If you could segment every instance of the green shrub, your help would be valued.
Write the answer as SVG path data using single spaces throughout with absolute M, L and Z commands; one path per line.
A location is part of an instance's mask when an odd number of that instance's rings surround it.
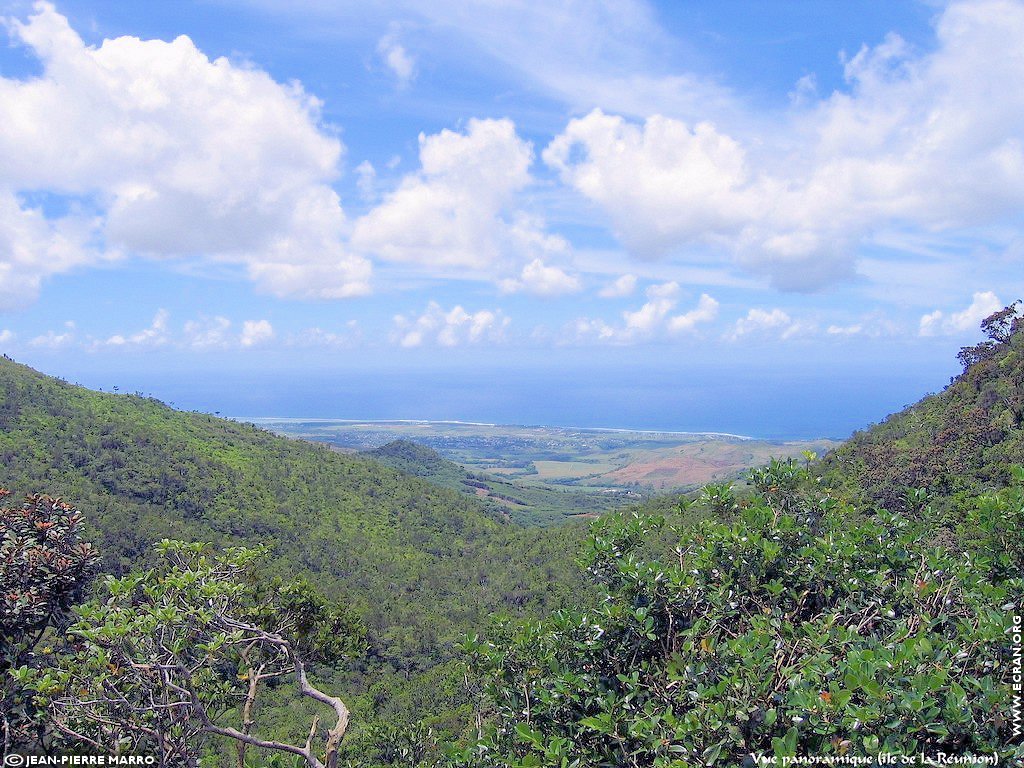
M 678 532 L 678 547 L 659 560 L 638 555 L 639 547 L 665 524 L 658 518 L 616 515 L 595 525 L 585 565 L 600 587 L 600 598 L 586 609 L 560 612 L 540 622 L 502 626 L 491 639 L 471 638 L 463 645 L 475 670 L 485 677 L 489 723 L 477 742 L 456 757 L 457 764 L 487 766 L 734 766 L 759 756 L 967 753 L 1024 757 L 1024 747 L 1009 747 L 1009 630 L 1015 602 L 1024 591 L 1019 571 L 1000 567 L 1006 521 L 1019 521 L 1021 488 L 984 499 L 976 508 L 980 550 L 960 553 L 928 548 L 922 525 L 891 513 L 863 514 L 842 506 L 792 461 L 753 473 L 757 495 L 740 502 L 720 486 L 703 495 L 705 503 L 736 508 L 732 522 L 706 522 Z
M 154 569 L 120 578 L 106 577 L 101 597 L 75 609 L 79 619 L 67 628 L 68 648 L 43 669 L 24 666 L 11 673 L 20 684 L 35 691 L 37 706 L 46 707 L 50 723 L 66 740 L 63 748 L 113 754 L 155 754 L 162 765 L 194 765 L 211 745 L 211 737 L 233 741 L 239 766 L 258 750 L 261 758 L 275 751 L 299 757 L 308 768 L 334 768 L 350 715 L 343 701 L 312 685 L 306 672 L 309 661 L 335 662 L 364 649 L 364 629 L 346 608 L 326 601 L 307 582 L 261 584 L 252 578 L 252 569 L 267 554 L 264 548 L 231 548 L 220 554 L 210 554 L 208 545 L 165 540 L 156 546 L 161 558 Z M 259 723 L 259 697 L 264 691 L 286 686 L 295 700 L 307 699 L 327 709 L 323 726 L 318 714 L 291 743 L 268 736 Z

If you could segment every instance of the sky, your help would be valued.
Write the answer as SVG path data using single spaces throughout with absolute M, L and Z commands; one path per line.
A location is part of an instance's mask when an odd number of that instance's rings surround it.
M 943 386 L 956 371 L 956 350 L 979 339 L 979 321 L 1024 293 L 1024 3 L 1003 0 L 812 3 L 803 0 L 621 1 L 384 0 L 372 4 L 331 0 L 237 0 L 0 2 L 0 351 L 47 372 L 97 388 L 145 392 L 182 407 L 236 415 L 459 419 L 519 423 L 727 431 L 766 436 L 843 436 Z

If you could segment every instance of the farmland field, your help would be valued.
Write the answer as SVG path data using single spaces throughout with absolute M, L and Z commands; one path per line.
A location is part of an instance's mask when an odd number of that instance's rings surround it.
M 327 443 L 346 452 L 368 451 L 399 439 L 423 445 L 470 470 L 491 472 L 496 475 L 606 488 L 637 487 L 652 489 L 675 489 L 737 476 L 747 469 L 777 457 L 798 456 L 807 449 L 821 454 L 839 443 L 831 440 L 771 441 L 717 433 L 654 432 L 420 421 L 358 421 L 323 419 L 283 419 L 266 418 L 249 420 L 273 431 L 293 437 Z

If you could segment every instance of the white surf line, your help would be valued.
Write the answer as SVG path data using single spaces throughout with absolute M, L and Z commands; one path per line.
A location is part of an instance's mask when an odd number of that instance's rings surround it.
M 573 427 L 549 427 L 551 428 L 585 432 L 587 431 L 621 433 L 696 436 L 726 437 L 744 440 L 763 440 L 762 438 L 725 432 L 705 431 L 683 431 L 661 430 L 647 430 L 623 428 L 599 427 Z
M 384 419 L 348 419 L 313 417 L 309 418 L 291 417 L 249 417 L 227 416 L 230 420 L 254 423 L 333 423 L 356 424 L 437 424 L 494 427 L 519 427 L 519 425 L 500 425 L 492 423 L 450 420 Z
M 455 420 L 383 419 L 352 419 L 313 417 L 308 418 L 294 417 L 244 417 L 228 416 L 232 420 L 253 423 L 329 423 L 352 424 L 378 424 L 455 425 L 527 430 L 532 429 L 559 430 L 569 432 L 602 432 L 632 434 L 637 434 L 724 437 L 748 441 L 778 442 L 747 435 L 713 431 L 684 431 L 597 427 L 509 424 L 503 424 Z

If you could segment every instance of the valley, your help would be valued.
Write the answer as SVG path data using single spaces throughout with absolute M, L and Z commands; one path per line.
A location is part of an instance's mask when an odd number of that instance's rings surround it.
M 1024 470 L 1021 463 L 1022 334 L 1012 306 L 989 322 L 989 341 L 964 350 L 965 370 L 950 386 L 836 446 L 830 441 L 772 442 L 739 436 L 453 423 L 262 419 L 255 423 L 175 410 L 151 398 L 90 391 L 0 358 L 0 483 L 17 498 L 41 489 L 74 501 L 73 507 L 43 495 L 0 510 L 10 567 L 0 570 L 18 638 L 33 634 L 8 657 L 4 707 L 20 707 L 16 749 L 33 747 L 32 724 L 58 715 L 102 739 L 109 709 L 132 695 L 146 718 L 151 681 L 111 682 L 111 672 L 146 667 L 151 626 L 192 634 L 166 652 L 189 657 L 211 676 L 194 694 L 228 702 L 218 720 L 244 719 L 245 651 L 217 650 L 180 587 L 186 583 L 238 597 L 231 621 L 278 623 L 307 650 L 317 683 L 337 693 L 353 720 L 333 752 L 341 766 L 465 767 L 628 764 L 620 733 L 656 733 L 654 741 L 627 747 L 653 764 L 675 747 L 737 764 L 753 751 L 832 753 L 836 714 L 908 735 L 886 742 L 895 754 L 913 748 L 1023 757 L 1003 722 L 985 720 L 1009 701 L 1004 647 L 987 639 L 1005 634 L 1020 584 Z M 56 549 L 94 564 L 72 582 L 74 610 L 59 603 L 44 655 L 31 650 L 43 636 L 21 606 L 25 568 L 38 570 Z M 259 710 L 260 732 L 295 743 L 323 731 L 288 686 L 267 685 Z M 750 699 L 715 694 L 711 704 L 680 700 L 673 686 L 683 676 L 685 690 L 757 690 L 757 712 L 773 713 L 748 734 L 729 726 L 750 712 Z M 178 745 L 213 767 L 238 764 L 230 742 L 212 732 L 182 737 Z M 945 695 L 929 696 L 925 720 L 904 703 L 948 685 L 942 664 L 953 657 L 960 666 Z M 870 629 L 830 635 L 838 615 L 869 623 L 882 604 L 886 619 Z M 686 731 L 656 713 L 683 707 L 697 727 Z M 808 595 L 817 589 L 828 601 L 801 614 Z M 229 558 L 247 558 L 258 566 L 232 572 Z M 824 638 L 824 651 L 808 660 L 798 654 Z M 635 710 L 618 705 L 629 697 L 651 703 Z M 161 605 L 168 594 L 181 603 L 180 614 Z M 316 621 L 289 625 L 294 609 Z M 63 636 L 96 638 L 86 647 Z M 778 665 L 780 647 L 795 664 Z M 787 685 L 798 670 L 808 684 Z
M 707 483 L 730 480 L 741 481 L 747 470 L 771 460 L 802 456 L 806 450 L 821 456 L 839 444 L 835 440 L 772 441 L 721 433 L 660 432 L 564 427 L 499 425 L 460 422 L 253 418 L 245 420 L 284 436 L 325 443 L 342 452 L 368 452 L 374 458 L 406 472 L 477 497 L 493 509 L 520 523 L 551 524 L 567 517 L 593 515 L 661 493 L 691 491 Z

